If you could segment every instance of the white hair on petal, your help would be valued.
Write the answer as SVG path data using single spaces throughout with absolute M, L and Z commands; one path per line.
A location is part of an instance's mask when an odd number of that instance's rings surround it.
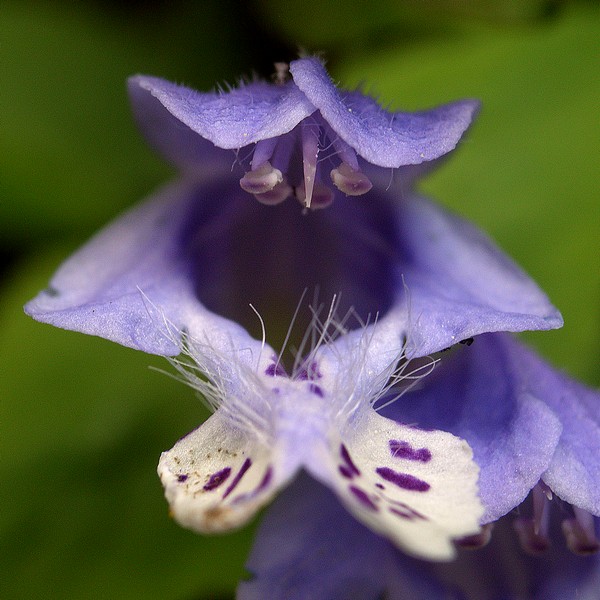
M 235 426 L 264 440 L 269 437 L 271 429 L 271 407 L 266 398 L 270 391 L 258 375 L 256 368 L 251 368 L 237 357 L 247 349 L 236 348 L 232 338 L 229 343 L 230 351 L 215 347 L 206 334 L 203 339 L 193 338 L 185 328 L 181 328 L 167 318 L 163 310 L 151 301 L 143 291 L 138 288 L 146 304 L 153 312 L 148 311 L 149 316 L 154 319 L 159 315 L 161 324 L 159 330 L 165 338 L 180 349 L 180 355 L 166 358 L 180 376 L 161 369 L 155 369 L 193 388 L 207 408 L 213 412 L 217 410 Z
M 439 362 L 439 358 L 425 357 L 414 363 L 418 348 L 411 343 L 412 323 L 410 293 L 404 282 L 407 331 L 398 333 L 398 347 L 386 345 L 378 350 L 386 365 L 377 373 L 365 372 L 369 365 L 380 324 L 379 313 L 364 319 L 351 307 L 341 318 L 338 314 L 341 295 L 336 293 L 328 304 L 318 302 L 318 288 L 309 307 L 312 317 L 297 349 L 292 351 L 295 357 L 290 379 L 296 379 L 315 362 L 319 362 L 325 349 L 335 359 L 334 376 L 327 394 L 330 401 L 328 407 L 334 420 L 348 422 L 360 407 L 366 405 L 378 412 L 397 400 L 430 374 Z M 201 339 L 192 337 L 187 330 L 178 327 L 141 291 L 152 319 L 160 318 L 160 332 L 181 350 L 177 357 L 168 359 L 179 375 L 166 374 L 193 387 L 210 410 L 220 412 L 235 426 L 268 442 L 272 433 L 273 405 L 269 399 L 274 390 L 260 370 L 263 352 L 266 346 L 266 326 L 258 311 L 251 305 L 261 324 L 262 342 L 258 360 L 240 360 L 240 354 L 251 348 L 237 348 L 231 338 L 229 345 L 214 346 L 207 334 Z M 276 371 L 281 361 L 306 294 L 305 289 L 298 303 L 282 347 L 277 357 L 273 357 Z M 352 318 L 359 327 L 349 327 L 348 323 Z M 347 335 L 346 343 L 336 343 Z M 392 310 L 402 311 L 402 306 Z

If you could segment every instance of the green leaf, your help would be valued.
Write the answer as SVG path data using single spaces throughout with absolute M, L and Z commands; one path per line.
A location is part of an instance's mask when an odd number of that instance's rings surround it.
M 355 53 L 367 54 L 384 44 L 392 43 L 403 46 L 416 40 L 444 35 L 452 35 L 478 21 L 508 25 L 521 25 L 541 19 L 552 13 L 557 3 L 544 0 L 471 0 L 467 3 L 454 0 L 363 0 L 341 3 L 336 0 L 292 0 L 285 3 L 285 10 L 281 10 L 279 0 L 262 0 L 257 5 L 265 19 L 271 22 L 282 36 L 295 41 L 299 46 L 313 51 L 318 50 L 342 57 Z
M 231 75 L 235 48 L 229 42 L 231 34 L 220 25 L 226 21 L 227 11 L 213 2 L 206 3 L 202 11 L 176 3 L 169 10 L 132 13 L 128 22 L 125 17 L 100 11 L 95 3 L 70 3 L 10 2 L 3 2 L 0 23 L 0 131 L 0 223 L 4 244 L 47 238 L 71 230 L 89 233 L 168 176 L 170 170 L 145 144 L 131 118 L 125 83 L 129 75 L 142 72 L 184 81 L 208 88 Z

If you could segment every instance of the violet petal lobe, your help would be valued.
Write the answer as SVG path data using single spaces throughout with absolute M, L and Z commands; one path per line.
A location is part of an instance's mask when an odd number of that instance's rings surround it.
M 512 356 L 514 372 L 520 380 L 527 383 L 530 393 L 543 400 L 547 407 L 555 413 L 562 425 L 562 432 L 552 460 L 542 478 L 545 483 L 563 500 L 600 517 L 600 392 L 586 387 L 554 369 L 529 349 L 518 344 L 508 337 L 505 343 Z
M 181 526 L 203 533 L 223 532 L 242 526 L 264 505 L 270 500 L 294 473 L 288 473 L 283 470 L 276 451 L 243 430 L 232 426 L 231 420 L 218 411 L 201 426 L 180 440 L 171 450 L 162 453 L 158 466 L 158 470 L 173 517 Z
M 374 534 L 352 518 L 341 506 L 338 500 L 329 490 L 302 473 L 269 509 L 261 525 L 246 566 L 253 576 L 240 584 L 237 591 L 238 600 L 261 600 L 268 598 L 275 600 L 326 600 L 334 598 L 359 598 L 363 600 L 375 600 L 384 596 L 394 600 L 440 600 L 447 598 L 446 591 L 433 579 L 425 578 L 421 564 L 397 552 L 389 542 Z
M 217 147 L 210 141 L 204 138 L 167 110 L 158 98 L 140 84 L 145 80 L 140 75 L 128 79 L 128 91 L 132 108 L 133 116 L 139 129 L 151 147 L 178 169 L 182 171 L 195 173 L 201 176 L 210 173 L 213 163 L 226 157 L 230 165 L 232 160 L 231 153 Z
M 445 429 L 465 438 L 471 446 L 480 469 L 480 495 L 487 510 L 483 522 L 495 520 L 519 504 L 542 478 L 561 499 L 598 515 L 598 491 L 600 487 L 600 430 L 598 423 L 600 404 L 599 395 L 562 376 L 510 336 L 498 333 L 479 336 L 471 347 L 462 347 L 451 357 L 442 360 L 442 365 L 425 381 L 421 389 L 405 395 L 402 400 L 389 407 L 385 413 L 403 422 L 414 422 L 421 426 Z
M 561 327 L 563 323 L 561 315 L 535 283 L 482 232 L 468 222 L 423 198 L 413 196 L 401 205 L 398 221 L 399 232 L 397 236 L 404 248 L 404 260 L 397 270 L 401 280 L 397 286 L 405 285 L 408 296 L 405 307 L 410 313 L 409 345 L 414 349 L 414 356 L 423 356 L 480 333 L 499 331 L 545 330 Z
M 290 131 L 301 121 L 314 112 L 315 108 L 300 90 L 291 82 L 284 85 L 275 85 L 264 82 L 252 82 L 227 91 L 204 93 L 151 76 L 137 75 L 128 81 L 136 117 L 143 127 L 147 116 L 144 111 L 147 105 L 143 93 L 153 96 L 164 108 L 164 114 L 157 110 L 147 117 L 164 119 L 164 128 L 173 127 L 171 115 L 197 134 L 223 149 L 237 149 L 260 140 L 279 136 Z M 149 141 L 160 148 L 162 143 L 159 137 L 153 136 Z M 151 130 L 160 133 L 160 127 Z
M 374 194 L 370 211 L 380 210 L 382 217 L 386 217 L 391 229 L 383 238 L 382 231 L 366 230 L 364 221 L 341 216 L 353 208 L 339 202 L 328 211 L 336 218 L 332 225 L 334 232 L 343 223 L 349 239 L 367 239 L 378 241 L 359 255 L 386 256 L 391 289 L 385 311 L 373 306 L 372 315 L 379 315 L 369 334 L 369 343 L 364 356 L 366 370 L 382 371 L 394 353 L 399 353 L 403 346 L 407 357 L 414 358 L 430 355 L 470 337 L 489 332 L 500 331 L 546 330 L 562 326 L 563 321 L 559 312 L 535 283 L 481 231 L 465 220 L 452 214 L 429 200 L 413 194 L 405 197 L 390 210 L 389 204 Z M 349 349 L 355 346 L 357 337 L 365 337 L 363 330 L 355 330 L 337 342 L 341 346 L 347 343 Z M 357 254 L 358 243 L 349 245 L 349 254 Z
M 389 112 L 379 106 L 375 100 L 358 92 L 341 92 L 337 90 L 320 61 L 315 58 L 303 58 L 290 63 L 290 69 L 295 83 L 322 115 L 332 129 L 364 159 L 378 166 L 396 168 L 403 165 L 414 164 L 435 159 L 453 150 L 475 116 L 480 104 L 474 100 L 463 100 L 427 111 L 411 113 L 403 112 Z
M 261 344 L 251 338 L 239 324 L 210 312 L 197 300 L 187 264 L 178 247 L 181 230 L 189 214 L 189 205 L 197 201 L 198 185 L 196 181 L 181 181 L 165 187 L 144 203 L 130 210 L 94 237 L 59 268 L 47 288 L 25 306 L 25 312 L 37 320 L 63 328 L 103 337 L 121 344 L 155 354 L 176 355 L 181 351 L 181 331 L 220 350 L 255 348 L 255 357 L 260 354 Z
M 403 555 L 352 519 L 340 507 L 334 496 L 315 482 L 302 475 L 269 508 L 258 532 L 247 565 L 252 577 L 238 586 L 238 597 L 242 600 L 261 600 L 268 597 L 274 600 L 329 600 L 333 598 L 358 598 L 366 600 L 385 597 L 390 600 L 446 600 L 451 599 L 514 600 L 518 598 L 536 600 L 597 600 L 600 586 L 600 554 L 584 557 L 574 555 L 561 543 L 554 544 L 543 557 L 533 557 L 522 553 L 512 530 L 512 517 L 507 517 L 498 522 L 489 544 L 476 552 L 461 549 L 457 561 L 441 565 L 417 560 Z

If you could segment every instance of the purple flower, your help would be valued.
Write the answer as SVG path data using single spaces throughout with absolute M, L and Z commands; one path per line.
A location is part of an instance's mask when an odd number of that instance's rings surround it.
M 480 467 L 479 492 L 485 511 L 482 524 L 495 521 L 523 502 L 532 489 L 535 502 L 530 518 L 519 520 L 519 531 L 523 544 L 530 549 L 548 545 L 548 512 L 561 510 L 568 518 L 563 525 L 569 546 L 575 551 L 599 548 L 592 515 L 600 517 L 600 394 L 560 374 L 509 335 L 497 333 L 479 336 L 471 347 L 463 348 L 447 359 L 425 380 L 424 385 L 382 411 L 385 416 L 404 422 L 414 422 L 423 427 L 443 429 L 465 439 L 473 450 L 475 460 Z M 553 496 L 560 498 L 560 509 L 551 503 Z
M 264 598 L 292 600 L 342 598 L 405 600 L 560 600 L 568 599 L 597 600 L 600 587 L 600 555 L 576 556 L 559 540 L 541 556 L 533 556 L 522 551 L 511 528 L 511 517 L 505 517 L 497 524 L 490 543 L 479 551 L 459 550 L 457 561 L 441 565 L 417 560 L 400 553 L 384 539 L 376 536 L 340 510 L 336 498 L 319 484 L 307 478 L 299 478 L 269 509 L 259 529 L 247 566 L 252 576 L 238 586 L 237 595 L 238 600 L 258 600 Z M 561 527 L 557 518 L 552 518 L 551 530 Z
M 477 229 L 414 193 L 412 183 L 428 162 L 453 149 L 476 111 L 471 100 L 416 114 L 386 112 L 361 93 L 337 91 L 317 59 L 305 58 L 290 64 L 291 80 L 270 84 L 253 82 L 226 93 L 201 94 L 154 78 L 138 76 L 129 85 L 139 123 L 151 142 L 181 168 L 180 178 L 107 228 L 61 266 L 47 289 L 25 307 L 39 321 L 100 336 L 148 352 L 181 357 L 174 362 L 215 411 L 215 415 L 161 457 L 159 469 L 175 519 L 193 529 L 212 532 L 242 525 L 302 469 L 331 488 L 354 516 L 413 555 L 444 560 L 454 556 L 453 539 L 475 534 L 484 509 L 490 521 L 519 503 L 540 477 L 560 479 L 566 459 L 577 460 L 576 453 L 549 464 L 555 448 L 574 449 L 570 436 L 560 447 L 561 412 L 526 400 L 516 413 L 519 427 L 535 414 L 549 425 L 536 431 L 539 453 L 504 413 L 472 434 L 468 415 L 456 438 L 451 423 L 430 427 L 419 414 L 405 418 L 381 416 L 390 396 L 433 368 L 425 357 L 481 333 L 560 327 L 562 318 L 538 287 Z M 504 473 L 510 494 L 498 499 L 486 473 Z M 499 435 L 498 451 L 491 457 L 480 437 L 493 440 L 495 430 Z M 441 383 L 432 395 L 441 406 L 449 401 L 448 389 Z M 295 324 L 279 334 L 272 325 L 282 321 Z M 315 297 L 308 310 L 301 301 L 306 290 Z M 286 348 L 293 349 L 295 358 L 286 370 Z M 481 465 L 481 504 L 477 491 L 478 461 Z M 282 200 L 295 195 L 305 207 Z M 513 467 L 528 476 L 511 477 Z

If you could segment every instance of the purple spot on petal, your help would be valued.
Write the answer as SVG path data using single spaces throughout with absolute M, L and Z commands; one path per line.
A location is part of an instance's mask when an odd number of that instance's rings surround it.
M 343 460 L 346 464 L 348 470 L 356 475 L 360 475 L 359 469 L 355 466 L 345 445 L 341 443 L 340 450 L 340 455 Z
M 180 482 L 184 482 L 188 479 L 188 475 L 186 474 L 180 474 L 179 476 L 178 474 L 177 481 Z
M 430 489 L 430 484 L 409 474 L 397 472 L 387 467 L 378 467 L 375 472 L 385 480 L 390 482 L 401 488 L 412 491 L 424 492 Z
M 309 386 L 309 391 L 314 394 L 322 398 L 324 395 L 323 391 L 320 386 L 312 383 Z
M 297 372 L 296 379 L 301 380 L 309 380 L 313 381 L 322 377 L 322 375 L 318 368 L 318 364 L 316 361 L 312 361 L 310 364 L 302 368 Z
M 408 513 L 412 515 L 413 517 L 418 518 L 422 520 L 428 520 L 428 518 L 407 504 L 403 502 L 388 498 L 384 496 L 384 498 L 387 502 L 401 508 L 396 510 L 400 511 L 398 512 Z M 392 510 L 391 506 L 388 510 Z
M 268 376 L 274 377 L 277 376 L 286 376 L 285 370 L 281 364 L 276 363 L 272 363 L 266 368 L 265 373 Z
M 273 470 L 270 465 L 265 472 L 263 478 L 257 487 L 253 491 L 249 492 L 239 495 L 232 500 L 232 504 L 238 504 L 254 498 L 269 485 L 272 479 Z
M 223 498 L 224 499 L 233 491 L 249 468 L 251 467 L 252 463 L 251 458 L 246 458 L 239 471 L 234 478 L 230 485 L 224 493 Z
M 389 507 L 389 512 L 404 519 L 409 520 L 414 520 L 415 517 L 409 513 L 393 507 Z
M 272 480 L 273 470 L 269 465 L 260 483 L 254 492 L 255 494 L 259 493 L 269 486 Z
M 342 476 L 343 476 L 348 479 L 352 479 L 354 477 L 354 473 L 349 470 L 348 468 L 343 465 L 338 465 L 338 469 Z
M 402 508 L 388 507 L 389 512 L 407 520 L 413 520 L 418 519 L 427 521 L 429 519 L 406 504 L 402 503 L 398 503 L 402 505 Z
M 231 473 L 231 467 L 225 467 L 225 468 L 212 474 L 209 479 L 207 483 L 203 486 L 203 490 L 207 491 L 211 491 L 219 487 L 223 483 L 227 480 Z
M 430 461 L 432 457 L 431 451 L 427 448 L 414 449 L 407 441 L 389 440 L 389 445 L 391 453 L 394 458 L 398 458 L 423 462 L 425 463 Z
M 385 490 L 385 486 L 380 483 L 376 483 L 375 486 L 380 489 L 383 490 Z
M 365 491 L 355 486 L 350 486 L 349 490 L 362 505 L 367 508 L 374 511 L 379 511 L 378 507 L 374 504 Z

